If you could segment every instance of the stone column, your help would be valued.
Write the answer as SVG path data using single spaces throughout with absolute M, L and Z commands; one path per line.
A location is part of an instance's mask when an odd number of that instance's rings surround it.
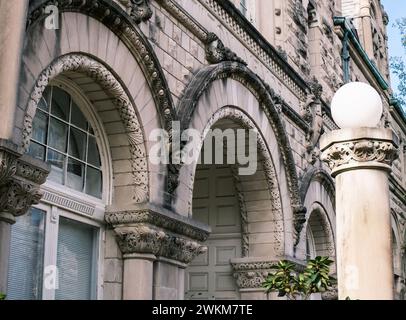
M 337 254 L 337 270 L 339 299 L 344 299 L 348 297 L 352 299 L 393 299 L 393 273 L 391 239 L 390 213 L 388 175 L 391 170 L 391 165 L 397 155 L 397 145 L 396 138 L 391 130 L 374 128 L 350 128 L 331 132 L 321 139 L 322 160 L 328 163 L 336 180 Z
M 138 205 L 131 209 L 120 211 L 110 209 L 106 216 L 106 222 L 113 226 L 116 234 L 119 247 L 123 254 L 124 263 L 123 286 L 123 300 L 149 300 L 153 299 L 168 300 L 184 299 L 184 269 L 196 256 L 208 249 L 201 244 L 208 238 L 209 232 L 202 226 L 187 218 L 175 214 L 165 209 L 149 205 Z
M 153 264 L 156 258 L 153 254 L 127 254 L 123 256 L 124 261 L 123 284 L 123 300 L 152 300 L 153 296 Z
M 0 138 L 5 139 L 11 139 L 13 133 L 14 121 L 14 117 L 16 105 L 21 53 L 26 23 L 26 19 L 28 4 L 28 0 L 19 0 L 17 1 L 0 1 L 0 41 L 1 45 L 0 52 L 0 113 L 2 116 L 2 123 L 0 126 Z
M 10 142 L 0 139 L 0 293 L 7 294 L 8 261 L 9 262 L 10 247 L 11 227 L 15 222 L 17 217 L 25 214 L 32 205 L 38 203 L 42 196 L 39 186 L 44 183 L 48 174 L 49 170 L 48 166 L 26 156 L 21 157 L 18 148 Z

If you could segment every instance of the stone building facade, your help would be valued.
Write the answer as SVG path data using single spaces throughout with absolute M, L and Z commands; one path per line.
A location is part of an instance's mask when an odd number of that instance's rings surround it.
M 335 256 L 335 186 L 328 167 L 320 160 L 319 139 L 323 133 L 336 129 L 329 107 L 334 92 L 347 81 L 362 81 L 371 84 L 381 95 L 385 110 L 380 126 L 392 128 L 399 140 L 399 157 L 394 163 L 390 178 L 393 255 L 396 298 L 405 299 L 406 259 L 406 131 L 405 114 L 392 95 L 389 80 L 386 28 L 389 18 L 378 0 L 100 0 L 88 1 L 0 0 L 0 217 L 0 290 L 13 299 L 270 299 L 260 286 L 274 263 L 284 258 L 301 265 L 310 257 L 317 255 Z M 252 175 L 240 175 L 235 165 L 183 164 L 172 160 L 158 165 L 150 159 L 156 144 L 153 130 L 162 129 L 168 133 L 167 148 L 177 144 L 177 127 L 199 131 L 199 149 L 210 129 L 256 131 L 257 171 Z

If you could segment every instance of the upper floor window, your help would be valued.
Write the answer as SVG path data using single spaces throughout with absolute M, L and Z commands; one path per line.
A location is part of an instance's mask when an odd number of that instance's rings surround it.
M 95 134 L 93 129 L 70 94 L 56 86 L 47 87 L 39 104 L 33 123 L 33 131 L 29 154 L 40 160 L 48 162 L 51 166 L 50 180 L 73 189 L 98 198 L 102 198 L 102 179 L 101 160 L 96 140 Z
M 239 2 L 239 8 L 241 12 L 250 22 L 254 24 L 255 22 L 255 0 L 238 0 Z

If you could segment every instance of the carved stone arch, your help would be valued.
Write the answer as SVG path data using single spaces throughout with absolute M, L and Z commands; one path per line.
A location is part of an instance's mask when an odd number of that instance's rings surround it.
M 313 167 L 306 171 L 301 180 L 300 185 L 300 196 L 302 203 L 304 203 L 307 192 L 311 182 L 316 181 L 320 182 L 325 188 L 329 196 L 334 208 L 335 208 L 335 182 L 331 176 L 328 172 L 321 168 L 315 168 Z
M 319 227 L 316 231 L 319 238 L 316 244 L 316 250 L 318 250 L 318 254 L 323 256 L 327 256 L 331 258 L 334 258 L 336 254 L 335 249 L 335 238 L 334 233 L 332 227 L 332 223 L 328 215 L 326 210 L 322 204 L 315 202 L 312 207 L 308 208 L 308 215 L 306 225 L 306 231 L 309 227 L 314 230 Z M 315 234 L 312 235 L 315 236 Z
M 138 63 L 151 89 L 154 101 L 160 118 L 161 126 L 169 133 L 171 139 L 172 127 L 172 122 L 176 117 L 176 112 L 167 82 L 155 52 L 150 43 L 140 29 L 137 23 L 150 18 L 150 13 L 149 8 L 145 1 L 131 2 L 131 15 L 127 14 L 118 4 L 110 0 L 78 1 L 68 1 L 42 0 L 38 6 L 34 7 L 30 7 L 27 22 L 27 32 L 36 25 L 43 22 L 46 17 L 46 12 L 45 8 L 50 5 L 57 5 L 60 14 L 67 12 L 81 13 L 95 19 L 104 25 L 114 33 L 128 48 Z
M 32 123 L 36 113 L 37 107 L 45 89 L 51 80 L 58 76 L 68 72 L 82 73 L 94 80 L 111 96 L 124 126 L 130 150 L 130 158 L 133 177 L 132 183 L 135 187 L 135 193 L 132 199 L 137 203 L 142 203 L 148 201 L 149 197 L 148 166 L 144 134 L 139 122 L 134 106 L 123 87 L 113 74 L 100 62 L 88 56 L 81 54 L 69 54 L 59 58 L 46 68 L 41 74 L 37 80 L 29 99 L 24 118 L 23 137 L 23 141 L 21 146 L 26 153 L 29 147 L 32 133 Z
M 274 103 L 275 95 L 272 89 L 266 84 L 252 71 L 246 66 L 237 62 L 226 62 L 206 67 L 199 71 L 195 76 L 187 88 L 178 106 L 178 112 L 181 123 L 181 128 L 185 129 L 189 127 L 192 116 L 201 97 L 204 97 L 206 91 L 210 88 L 211 84 L 217 80 L 227 81 L 227 79 L 235 80 L 241 84 L 255 96 L 261 109 L 265 114 L 275 135 L 283 164 L 286 170 L 286 177 L 289 191 L 290 201 L 294 214 L 294 232 L 297 236 L 303 228 L 305 209 L 300 199 L 297 172 L 289 140 L 278 111 Z
M 258 152 L 260 156 L 259 162 L 262 164 L 261 168 L 264 172 L 263 176 L 267 185 L 267 190 L 269 193 L 269 200 L 271 200 L 271 205 L 273 228 L 273 247 L 275 256 L 282 256 L 284 253 L 284 218 L 282 210 L 281 197 L 277 175 L 270 151 L 261 133 L 252 120 L 243 111 L 231 106 L 222 108 L 212 116 L 206 125 L 201 138 L 197 150 L 202 150 L 204 140 L 209 130 L 219 121 L 225 119 L 233 120 L 245 129 L 254 130 L 257 132 L 257 136 Z M 246 209 L 245 192 L 243 186 L 244 182 L 241 181 L 235 166 L 231 167 L 236 184 L 237 198 L 239 202 L 242 226 L 242 248 L 243 256 L 246 257 L 250 255 L 248 229 L 250 210 Z M 193 188 L 191 188 L 189 196 L 189 212 L 192 211 Z M 193 187 L 195 175 L 191 174 L 189 185 Z M 191 172 L 196 172 L 197 163 L 194 163 L 194 167 Z
M 300 190 L 300 195 L 302 203 L 306 206 L 307 210 L 306 219 L 306 228 L 303 229 L 295 245 L 295 255 L 299 258 L 304 258 L 306 253 L 306 238 L 307 226 L 314 206 L 321 210 L 319 210 L 326 218 L 323 223 L 323 229 L 331 231 L 333 240 L 335 237 L 335 186 L 334 181 L 328 173 L 322 168 L 310 168 L 304 175 L 301 181 Z

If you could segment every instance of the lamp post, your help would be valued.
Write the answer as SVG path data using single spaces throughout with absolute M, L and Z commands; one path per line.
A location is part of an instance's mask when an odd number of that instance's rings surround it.
M 371 86 L 360 82 L 353 82 L 345 85 L 336 92 L 331 105 L 333 119 L 341 129 L 329 133 L 323 136 L 321 140 L 322 160 L 326 162 L 332 170 L 332 176 L 336 178 L 337 275 L 338 279 L 338 291 L 339 299 L 378 299 L 389 300 L 393 299 L 393 264 L 392 260 L 389 187 L 388 176 L 391 170 L 392 163 L 397 157 L 397 140 L 391 129 L 378 128 L 383 109 L 380 96 Z

